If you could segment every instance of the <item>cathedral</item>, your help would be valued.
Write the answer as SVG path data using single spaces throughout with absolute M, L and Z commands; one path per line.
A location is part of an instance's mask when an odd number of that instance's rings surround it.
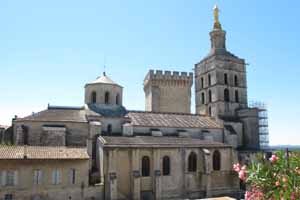
M 195 199 L 218 196 L 236 196 L 241 192 L 239 179 L 232 169 L 232 165 L 238 161 L 247 162 L 255 152 L 261 150 L 259 132 L 259 108 L 248 107 L 246 61 L 229 52 L 226 47 L 226 33 L 220 24 L 218 7 L 214 7 L 214 26 L 210 34 L 211 48 L 208 55 L 194 65 L 194 72 L 184 72 L 156 70 L 150 70 L 144 78 L 143 87 L 145 95 L 145 110 L 127 110 L 123 102 L 123 87 L 106 74 L 85 85 L 84 105 L 80 107 L 58 106 L 48 105 L 47 109 L 23 118 L 13 118 L 12 146 L 0 146 L 0 199 L 56 200 L 65 199 L 80 200 L 87 199 L 124 200 Z M 191 113 L 192 84 L 195 84 L 195 113 Z

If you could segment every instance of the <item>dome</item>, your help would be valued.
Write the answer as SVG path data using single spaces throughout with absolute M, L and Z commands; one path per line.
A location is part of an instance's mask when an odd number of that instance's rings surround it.
M 103 74 L 103 75 L 99 77 L 95 80 L 89 83 L 87 83 L 87 85 L 92 84 L 105 84 L 116 85 L 122 87 L 119 85 L 110 78 L 104 73 Z

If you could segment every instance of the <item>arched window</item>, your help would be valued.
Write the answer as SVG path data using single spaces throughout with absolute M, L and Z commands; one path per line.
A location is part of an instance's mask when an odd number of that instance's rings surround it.
M 116 104 L 119 105 L 120 103 L 120 98 L 118 93 L 116 96 Z
M 234 77 L 234 80 L 235 86 L 238 86 L 238 78 L 236 74 Z
M 107 129 L 107 133 L 110 134 L 112 133 L 112 125 L 110 124 L 108 124 Z
M 188 158 L 188 171 L 191 172 L 196 172 L 197 168 L 197 157 L 196 153 L 192 152 L 191 152 Z
M 235 92 L 235 102 L 239 102 L 239 94 L 237 89 Z
M 225 73 L 224 76 L 224 84 L 228 85 L 226 84 L 228 84 L 228 80 L 227 73 Z
M 230 100 L 229 94 L 229 90 L 227 89 L 225 89 L 224 92 L 224 100 L 225 102 L 229 102 Z
M 150 158 L 147 156 L 143 156 L 142 159 L 142 176 L 145 177 L 150 176 Z
M 24 145 L 28 145 L 29 141 L 28 143 L 29 133 L 29 128 L 27 126 L 23 125 L 22 124 L 22 129 L 23 139 L 23 143 Z
M 199 87 L 204 88 L 204 80 L 202 76 L 201 79 L 201 86 Z
M 109 97 L 110 99 L 109 95 L 110 96 L 109 92 L 105 92 L 105 104 L 109 104 Z
M 208 74 L 208 84 L 210 87 L 211 83 L 211 76 L 212 75 Z
M 204 104 L 205 104 L 205 94 L 203 93 L 201 93 L 201 103 Z
M 212 93 L 210 89 L 209 92 L 209 102 L 212 102 Z
M 170 175 L 170 158 L 168 156 L 164 156 L 163 159 L 163 175 Z
M 221 168 L 221 155 L 219 151 L 217 149 L 215 152 L 214 150 L 213 157 L 213 170 L 220 170 Z
M 209 116 L 212 116 L 212 111 L 210 106 L 208 112 L 209 112 Z
M 92 91 L 91 97 L 91 101 L 92 103 L 96 103 L 97 95 L 95 91 L 93 93 Z

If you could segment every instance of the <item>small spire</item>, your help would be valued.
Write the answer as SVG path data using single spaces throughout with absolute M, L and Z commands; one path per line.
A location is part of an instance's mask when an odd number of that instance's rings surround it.
M 103 76 L 106 76 L 106 65 L 104 63 L 103 70 Z
M 212 28 L 222 30 L 220 21 L 219 20 L 219 9 L 217 5 L 215 5 L 213 9 L 214 19 L 214 27 Z
M 104 54 L 104 59 L 103 72 L 103 76 L 106 76 L 106 71 L 105 73 L 106 69 L 106 56 Z

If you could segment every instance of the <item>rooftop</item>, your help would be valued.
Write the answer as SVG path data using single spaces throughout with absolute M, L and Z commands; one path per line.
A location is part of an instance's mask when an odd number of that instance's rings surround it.
M 96 115 L 99 115 L 107 117 L 121 117 L 127 114 L 126 108 L 120 105 L 102 104 L 89 104 L 88 106 L 89 110 L 94 112 L 98 114 Z
M 87 122 L 85 109 L 84 108 L 72 107 L 52 106 L 54 107 L 47 107 L 49 108 L 40 112 L 34 113 L 33 114 L 23 118 L 19 118 L 15 120 L 17 121 L 35 121 L 54 122 Z
M 87 83 L 87 85 L 92 84 L 99 84 L 99 83 L 103 84 L 107 84 L 120 86 L 104 73 L 103 74 L 103 75 L 99 77 L 95 80 L 89 83 Z
M 3 145 L 1 146 L 0 147 L 0 160 L 13 159 L 13 160 L 18 159 L 62 159 L 66 160 L 73 159 L 88 159 L 89 157 L 86 148 L 71 148 L 62 146 L 58 147 L 38 146 L 9 146 Z
M 131 120 L 131 124 L 134 126 L 155 127 L 161 127 L 184 128 L 214 128 L 218 129 L 223 128 L 222 125 L 217 122 L 211 118 L 207 116 L 202 115 L 190 114 L 172 113 L 168 113 L 137 111 L 129 111 L 127 115 Z
M 101 135 L 100 140 L 104 146 L 105 147 L 164 147 L 168 148 L 173 147 L 183 147 L 181 146 L 190 147 L 203 147 L 207 148 L 222 147 L 231 147 L 228 145 L 226 145 L 222 143 L 190 138 L 173 137 L 157 136 L 159 137 L 151 136 L 137 136 L 133 137 L 115 136 L 102 136 Z

